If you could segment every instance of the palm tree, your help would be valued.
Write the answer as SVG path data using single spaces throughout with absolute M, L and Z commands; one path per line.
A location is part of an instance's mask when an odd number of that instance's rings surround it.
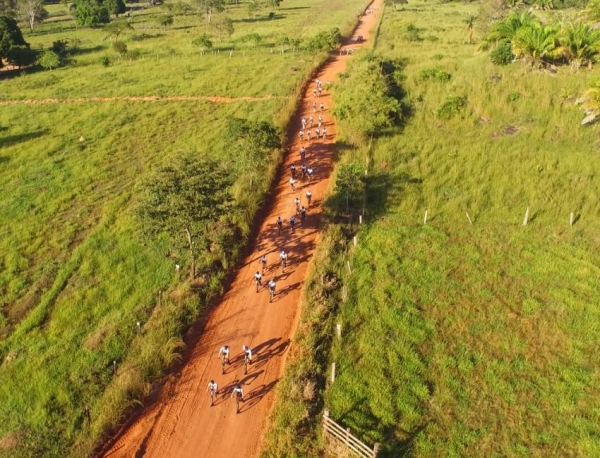
M 553 60 L 561 56 L 562 52 L 559 41 L 559 30 L 557 26 L 553 25 L 546 26 L 538 22 L 534 22 L 529 25 L 518 29 L 512 41 L 513 52 L 517 58 L 524 58 L 529 61 L 532 65 L 536 65 Z
M 529 26 L 531 24 L 540 22 L 539 20 L 529 12 L 522 12 L 521 14 L 513 13 L 507 17 L 504 21 L 495 24 L 485 37 L 485 41 L 489 43 L 492 42 L 511 42 L 519 29 Z
M 472 42 L 472 38 L 474 26 L 475 21 L 477 20 L 477 16 L 472 14 L 469 14 L 463 21 L 466 25 L 468 36 L 468 43 L 471 44 Z
M 596 57 L 600 52 L 600 30 L 594 30 L 590 25 L 582 23 L 569 23 L 562 31 L 560 39 L 563 52 L 565 56 L 571 63 L 574 68 L 578 69 L 582 66 L 587 65 L 590 69 L 596 59 Z

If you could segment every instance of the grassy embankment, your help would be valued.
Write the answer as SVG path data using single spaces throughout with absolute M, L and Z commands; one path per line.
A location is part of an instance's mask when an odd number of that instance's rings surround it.
M 555 75 L 517 63 L 499 68 L 490 63 L 488 54 L 476 52 L 478 36 L 470 46 L 463 20 L 468 13 L 477 13 L 477 5 L 416 3 L 400 11 L 386 10 L 376 51 L 389 59 L 405 59 L 403 87 L 411 110 L 402 129 L 391 129 L 373 141 L 373 145 L 343 151 L 341 163 L 369 164 L 366 199 L 366 223 L 358 231 L 358 247 L 346 246 L 352 274 L 336 256 L 332 265 L 319 266 L 346 284 L 348 295 L 337 316 L 328 318 L 323 341 L 332 343 L 330 358 L 314 372 L 322 374 L 331 362 L 336 362 L 337 378 L 313 404 L 316 413 L 325 405 L 333 417 L 369 443 L 381 442 L 381 456 L 429 456 L 443 454 L 462 456 L 594 456 L 598 454 L 598 368 L 597 343 L 600 336 L 597 277 L 600 264 L 597 233 L 599 227 L 597 129 L 580 127 L 582 112 L 573 103 L 598 73 L 560 68 Z M 453 119 L 440 119 L 438 109 L 452 96 L 465 97 L 466 105 Z M 422 79 L 426 69 L 440 69 L 452 75 L 447 82 Z M 334 323 L 342 323 L 342 340 L 333 339 Z M 293 444 L 309 440 L 288 434 L 286 438 Z M 530 210 L 528 226 L 521 225 L 527 206 Z M 319 310 L 312 301 L 307 306 L 307 314 Z M 577 220 L 569 227 L 569 213 Z M 422 39 L 415 41 L 414 28 Z
M 134 60 L 118 59 L 102 30 L 75 28 L 69 17 L 42 25 L 25 37 L 33 46 L 48 48 L 57 39 L 79 40 L 67 67 L 48 72 L 24 73 L 2 82 L 2 100 L 125 96 L 136 95 L 276 96 L 268 100 L 217 105 L 206 102 L 120 102 L 6 106 L 1 110 L 2 150 L 0 154 L 2 251 L 0 342 L 0 456 L 84 456 L 135 401 L 144 397 L 181 350 L 181 331 L 195 319 L 209 297 L 219 293 L 225 271 L 215 271 L 200 285 L 200 295 L 191 292 L 183 271 L 178 277 L 173 266 L 180 260 L 164 257 L 169 247 L 164 243 L 146 243 L 141 237 L 133 214 L 139 183 L 162 165 L 183 154 L 198 154 L 230 161 L 224 136 L 225 119 L 230 116 L 273 122 L 283 127 L 295 107 L 295 95 L 319 58 L 303 51 L 272 55 L 267 45 L 293 30 L 302 31 L 301 39 L 353 19 L 358 2 L 329 2 L 326 16 L 319 2 L 290 3 L 278 11 L 276 20 L 245 21 L 243 8 L 232 10 L 236 30 L 231 41 L 251 32 L 263 35 L 265 48 L 248 49 L 245 55 L 199 55 L 190 42 L 205 29 L 198 16 L 176 16 L 174 28 L 162 30 L 153 24 L 156 16 L 165 13 L 154 7 L 134 16 L 134 33 L 119 38 L 141 54 Z M 244 198 L 253 203 L 239 219 L 245 234 L 270 181 L 264 180 L 253 196 L 239 194 L 239 183 L 231 190 L 240 204 Z M 275 153 L 267 176 L 274 174 L 280 153 Z M 113 64 L 104 68 L 99 58 L 109 54 Z M 90 407 L 91 425 L 86 424 L 83 407 Z M 232 255 L 244 245 L 240 239 Z M 138 320 L 144 333 L 136 333 Z

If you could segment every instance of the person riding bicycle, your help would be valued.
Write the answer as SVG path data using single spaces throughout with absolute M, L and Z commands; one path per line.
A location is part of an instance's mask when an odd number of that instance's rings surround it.
M 258 292 L 259 287 L 262 286 L 262 276 L 260 272 L 259 271 L 255 271 L 257 272 L 254 275 L 254 279 L 256 284 L 257 292 Z
M 281 233 L 281 232 L 283 228 L 283 221 L 279 215 L 277 219 L 278 232 Z
M 301 175 L 302 179 L 304 179 L 306 175 L 307 171 L 307 166 L 304 164 L 302 164 L 301 167 Z
M 305 159 L 306 151 L 305 147 L 301 147 L 300 152 L 300 156 L 302 161 L 303 160 Z
M 241 386 L 240 385 L 236 385 L 233 389 L 230 397 L 232 397 L 236 396 L 239 401 L 242 401 L 243 399 L 243 390 Z
M 295 178 L 296 172 L 296 166 L 295 164 L 291 164 L 290 167 L 291 177 L 294 178 Z
M 290 225 L 293 232 L 295 229 L 295 224 L 296 222 L 295 217 L 296 216 L 292 215 L 289 220 Z
M 297 196 L 294 200 L 294 204 L 297 212 L 298 210 L 299 212 L 300 204 L 301 203 L 299 198 Z
M 262 270 L 264 271 L 267 266 L 267 256 L 265 255 L 263 255 L 260 260 Z
M 306 193 L 306 197 L 308 204 L 308 206 L 310 206 L 312 197 L 312 194 L 310 190 L 309 189 Z
M 283 250 L 282 250 L 279 255 L 283 266 L 285 267 L 287 264 L 288 254 Z
M 229 354 L 230 350 L 228 345 L 223 345 L 219 350 L 218 356 L 227 362 L 229 362 Z
M 300 209 L 300 214 L 301 222 L 302 226 L 306 217 L 306 209 L 303 205 Z
M 306 173 L 308 177 L 309 180 L 312 180 L 313 175 L 314 171 L 312 168 L 313 167 L 308 167 Z
M 247 357 L 247 359 L 249 366 L 252 362 L 252 349 L 249 347 L 245 345 L 242 346 L 244 353 L 246 359 Z
M 268 284 L 268 285 L 270 296 L 271 299 L 275 294 L 276 287 L 276 283 L 274 279 L 271 279 Z
M 211 395 L 212 396 L 216 396 L 216 395 L 218 391 L 218 387 L 217 383 L 213 380 L 209 380 L 211 381 L 208 384 L 208 390 Z

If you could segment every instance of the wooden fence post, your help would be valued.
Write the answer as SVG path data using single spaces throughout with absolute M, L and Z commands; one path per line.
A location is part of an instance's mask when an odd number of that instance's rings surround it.
M 426 210 L 425 213 L 423 223 L 425 225 L 427 224 L 428 210 Z
M 332 364 L 331 380 L 332 384 L 335 380 L 335 362 L 333 363 Z
M 117 364 L 116 360 L 113 360 L 113 375 L 116 375 L 117 373 Z
M 526 226 L 528 222 L 529 214 L 529 207 L 527 207 L 524 217 L 523 224 L 523 226 Z
M 351 268 L 350 263 L 351 262 L 347 261 L 347 268 L 349 272 L 350 274 L 351 272 Z
M 572 226 L 574 222 L 574 214 L 572 211 L 570 214 L 570 218 L 569 222 L 570 226 Z
M 137 330 L 139 335 L 143 334 L 142 333 L 141 324 L 139 321 L 135 324 L 137 324 Z
M 337 335 L 340 340 L 341 338 L 341 324 L 339 323 L 337 323 L 336 326 Z
M 373 458 L 376 458 L 377 455 L 379 450 L 380 445 L 379 443 L 375 443 L 374 445 L 373 452 Z
M 359 215 L 359 224 L 361 224 L 362 226 L 363 220 L 363 216 L 361 215 L 363 214 Z
M 357 238 L 355 235 L 353 238 L 353 242 L 354 246 L 357 246 Z

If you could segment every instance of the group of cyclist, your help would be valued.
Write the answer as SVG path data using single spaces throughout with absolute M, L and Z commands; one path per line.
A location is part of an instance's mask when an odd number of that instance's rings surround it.
M 297 214 L 300 218 L 300 224 L 304 226 L 307 210 L 311 206 L 312 193 L 309 188 L 306 193 L 306 206 L 302 205 L 300 197 L 294 197 L 295 214 L 290 216 L 289 223 L 292 233 L 295 229 Z M 257 294 L 263 286 L 263 276 L 267 269 L 268 260 L 266 253 L 259 258 L 260 269 L 255 272 L 254 279 Z M 311 113 L 308 118 L 302 117 L 301 122 L 301 129 L 299 135 L 302 144 L 304 132 L 308 127 L 307 138 L 310 142 L 312 128 L 315 121 Z M 317 126 L 315 132 L 317 138 L 326 138 L 327 131 L 324 125 L 322 114 L 325 109 L 321 102 L 318 106 L 320 113 L 317 119 Z M 222 374 L 224 374 L 226 366 L 230 364 L 230 349 L 228 345 L 224 345 L 219 349 L 218 356 L 221 361 Z M 242 386 L 238 383 L 231 390 L 230 398 L 234 398 L 236 402 L 236 413 L 239 413 L 240 403 L 244 401 L 244 394 Z M 252 363 L 253 351 L 246 345 L 242 346 L 244 361 L 244 374 L 246 374 L 249 367 Z M 219 392 L 216 380 L 210 380 L 207 387 L 213 406 Z M 300 168 L 302 179 L 312 179 L 313 169 L 303 163 Z M 270 303 L 276 294 L 276 282 L 274 276 L 267 284 Z M 289 181 L 291 189 L 295 192 L 296 177 L 297 171 L 296 164 L 292 164 L 290 168 L 291 176 Z M 282 272 L 284 272 L 288 262 L 288 254 L 283 248 L 279 254 Z M 313 97 L 322 96 L 323 82 L 316 80 Z M 279 215 L 276 222 L 279 236 L 283 233 L 284 222 Z M 303 162 L 306 156 L 306 149 L 301 143 L 300 152 L 300 157 Z M 317 114 L 317 105 L 315 101 L 312 106 L 313 113 Z
M 221 361 L 222 373 L 224 375 L 226 365 L 230 364 L 230 348 L 228 345 L 224 345 L 219 349 L 218 356 Z M 242 386 L 239 384 L 235 384 L 231 392 L 230 398 L 235 398 L 236 404 L 236 413 L 239 413 L 239 406 L 240 402 L 243 402 L 244 395 Z M 244 374 L 246 374 L 249 366 L 252 364 L 253 352 L 249 346 L 243 344 L 242 348 L 244 357 Z M 211 400 L 211 406 L 213 406 L 218 394 L 218 383 L 214 380 L 210 380 L 207 387 Z

